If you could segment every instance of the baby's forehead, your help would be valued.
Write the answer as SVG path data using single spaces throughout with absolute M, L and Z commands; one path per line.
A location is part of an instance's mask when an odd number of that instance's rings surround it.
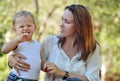
M 29 18 L 33 19 L 34 18 L 29 15 L 24 14 L 22 15 L 17 15 L 14 19 L 20 18 L 21 17 L 25 18 Z
M 20 16 L 15 19 L 15 24 L 17 22 L 22 23 L 31 22 L 29 23 L 34 23 L 34 19 L 33 21 L 32 17 L 28 16 Z
M 28 16 L 32 18 L 34 21 L 34 17 L 33 14 L 27 11 L 24 11 L 22 10 L 18 12 L 14 15 L 13 20 L 17 18 L 18 17 L 24 16 Z
M 29 14 L 24 14 L 26 13 L 22 14 L 16 14 L 13 19 L 13 25 L 17 22 L 15 21 L 22 20 L 29 20 L 35 24 L 35 20 L 33 16 Z

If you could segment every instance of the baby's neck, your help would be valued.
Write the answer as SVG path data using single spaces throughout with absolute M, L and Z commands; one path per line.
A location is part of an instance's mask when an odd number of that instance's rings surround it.
M 32 39 L 28 40 L 26 41 L 32 42 L 34 40 Z

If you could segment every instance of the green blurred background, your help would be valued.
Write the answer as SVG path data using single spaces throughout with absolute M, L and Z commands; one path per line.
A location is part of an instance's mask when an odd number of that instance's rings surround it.
M 120 81 L 120 50 L 119 52 L 120 48 L 120 0 L 0 0 L 0 49 L 4 43 L 12 39 L 14 36 L 12 29 L 12 18 L 15 13 L 20 10 L 27 10 L 31 12 L 32 12 L 36 19 L 37 25 L 38 27 L 36 32 L 33 37 L 39 41 L 41 41 L 47 36 L 53 34 L 58 34 L 59 32 L 59 25 L 65 6 L 72 4 L 81 4 L 87 7 L 92 17 L 93 24 L 94 30 L 94 34 L 96 39 L 100 44 L 101 48 L 100 51 L 100 55 L 102 64 L 101 71 L 101 81 Z M 0 81 L 5 81 L 10 71 L 9 67 L 7 65 L 7 55 L 3 55 L 0 50 Z M 42 79 L 41 76 L 40 79 Z M 42 77 L 42 72 L 41 75 Z

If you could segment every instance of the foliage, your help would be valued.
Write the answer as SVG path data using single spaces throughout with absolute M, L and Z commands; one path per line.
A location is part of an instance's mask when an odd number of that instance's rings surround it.
M 7 65 L 7 56 L 5 55 L 2 57 L 0 57 L 0 61 L 1 59 L 0 64 L 1 64 L 0 67 L 0 81 L 6 81 L 6 79 L 8 75 L 8 74 L 10 71 L 9 67 Z
M 47 36 L 53 34 L 58 34 L 59 32 L 59 23 L 61 19 L 62 14 L 66 5 L 75 4 L 82 4 L 86 6 L 90 12 L 92 16 L 93 24 L 94 28 L 94 32 L 96 40 L 100 43 L 101 47 L 101 58 L 102 62 L 106 67 L 107 68 L 106 71 L 110 73 L 115 73 L 120 74 L 120 71 L 118 67 L 120 67 L 120 55 L 119 51 L 120 45 L 120 22 L 119 24 L 120 20 L 120 0 L 59 0 L 61 1 L 55 0 L 28 0 L 24 1 L 20 0 L 0 0 L 0 10 L 1 14 L 0 23 L 0 48 L 2 47 L 3 43 L 4 43 L 9 40 L 14 36 L 12 29 L 12 18 L 15 13 L 20 10 L 27 10 L 33 13 L 36 19 L 36 22 L 38 26 L 38 28 L 35 34 L 34 33 L 34 38 L 40 41 L 46 37 Z M 1 50 L 0 53 L 0 60 L 1 58 L 0 65 L 0 81 L 5 80 L 9 71 L 8 66 L 7 68 L 7 63 L 6 59 L 7 59 L 5 55 L 2 55 Z M 38 6 L 35 4 L 38 3 Z

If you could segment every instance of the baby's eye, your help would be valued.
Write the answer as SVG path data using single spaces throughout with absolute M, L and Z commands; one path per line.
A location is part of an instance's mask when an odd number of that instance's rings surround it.
M 27 27 L 31 27 L 31 25 L 27 25 Z
M 25 26 L 19 26 L 19 28 L 23 28 Z
M 63 21 L 63 17 L 62 16 L 61 21 Z

